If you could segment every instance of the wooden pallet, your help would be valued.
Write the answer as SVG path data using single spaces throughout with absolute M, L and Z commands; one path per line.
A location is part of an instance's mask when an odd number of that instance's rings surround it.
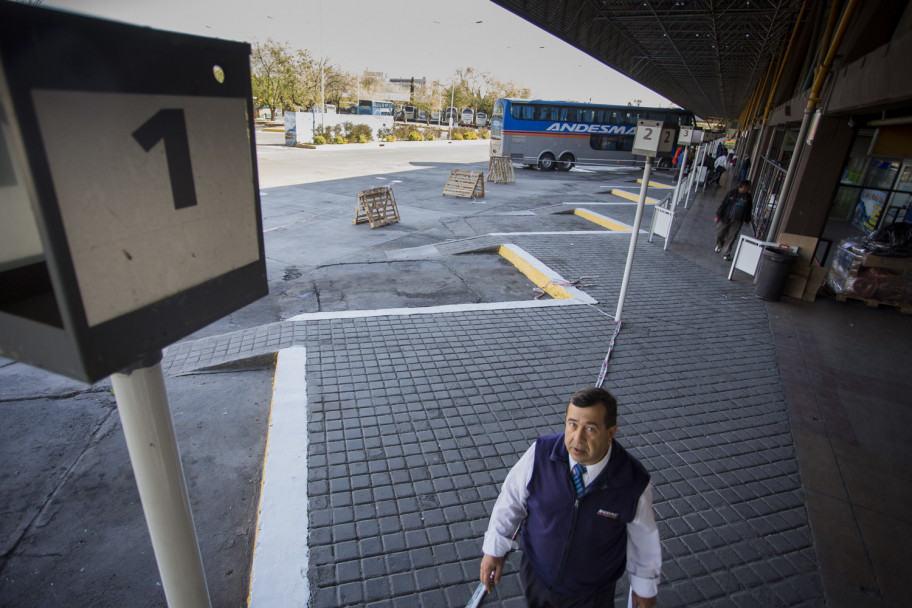
M 443 195 L 449 195 L 474 199 L 484 197 L 484 179 L 483 172 L 477 172 L 458 169 L 453 169 L 450 174 L 443 191 Z
M 491 156 L 490 159 L 486 181 L 496 183 L 515 183 L 515 177 L 513 165 L 511 159 L 505 156 Z
M 394 194 L 391 186 L 383 186 L 365 190 L 358 193 L 358 202 L 355 208 L 357 214 L 352 224 L 359 224 L 369 222 L 371 229 L 396 222 L 400 220 Z
M 896 308 L 903 314 L 912 314 L 912 306 L 905 304 L 882 301 L 874 299 L 849 296 L 842 294 L 836 294 L 835 299 L 840 302 L 844 302 L 848 300 L 863 302 L 867 307 L 877 308 L 881 306 Z

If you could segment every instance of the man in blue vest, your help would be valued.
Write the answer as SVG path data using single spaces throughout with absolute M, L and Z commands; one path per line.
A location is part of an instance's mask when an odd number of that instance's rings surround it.
M 634 608 L 650 608 L 655 605 L 661 566 L 661 547 L 652 507 L 652 484 L 643 466 L 614 439 L 617 429 L 617 402 L 608 390 L 590 387 L 574 392 L 566 409 L 564 433 L 539 437 L 509 472 L 492 512 L 483 546 L 480 579 L 490 593 L 501 578 L 506 553 L 514 546 L 511 539 L 522 522 L 521 580 L 529 608 L 598 608 L 614 605 L 615 584 L 625 571 L 629 574 Z

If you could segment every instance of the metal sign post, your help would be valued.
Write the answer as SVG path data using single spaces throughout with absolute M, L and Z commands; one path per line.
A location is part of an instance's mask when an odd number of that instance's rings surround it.
M 691 140 L 693 129 L 690 127 L 681 127 L 678 138 L 678 145 L 683 147 L 682 151 L 679 157 L 679 172 L 674 192 L 672 204 L 672 210 L 674 211 L 680 198 L 682 183 L 687 164 L 688 150 Z
M 0 2 L 0 161 L 0 204 L 7 213 L 0 224 L 0 355 L 91 383 L 110 375 L 167 602 L 173 608 L 209 607 L 210 602 L 160 366 L 161 349 L 268 293 L 257 175 L 248 44 L 151 30 L 18 3 Z
M 197 608 L 211 606 L 186 485 L 166 394 L 159 353 L 157 357 L 151 357 L 131 368 L 111 375 L 111 379 L 131 461 L 166 598 L 170 608 Z
M 637 204 L 637 208 L 634 223 L 632 229 L 631 237 L 619 299 L 615 317 L 615 322 L 620 322 L 624 303 L 631 273 L 637 240 L 641 224 L 644 211 L 649 178 L 652 170 L 653 160 L 653 156 L 647 156 L 644 169 L 640 194 Z
M 641 186 L 634 223 L 632 228 L 631 237 L 615 318 L 616 322 L 620 323 L 634 257 L 639 232 L 642 221 L 649 181 L 652 169 L 653 160 L 659 149 L 663 134 L 661 121 L 649 121 L 639 120 L 632 149 L 633 154 L 646 156 Z

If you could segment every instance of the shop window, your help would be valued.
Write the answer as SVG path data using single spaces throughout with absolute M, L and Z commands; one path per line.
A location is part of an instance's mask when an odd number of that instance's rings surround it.
M 866 168 L 861 188 L 846 185 L 840 185 L 840 191 L 837 195 L 837 205 L 842 194 L 844 204 L 851 200 L 851 191 L 856 192 L 858 197 L 851 218 L 852 225 L 867 234 L 882 226 L 911 219 L 909 208 L 912 189 L 912 160 L 901 161 L 874 157 L 866 159 Z M 843 184 L 849 181 L 857 181 L 857 172 L 850 172 L 848 167 L 843 176 Z

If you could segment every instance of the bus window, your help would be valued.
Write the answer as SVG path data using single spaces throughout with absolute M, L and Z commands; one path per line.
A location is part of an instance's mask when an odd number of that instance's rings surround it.
M 511 114 L 513 118 L 520 120 L 534 120 L 534 106 L 527 104 L 513 104 L 511 107 Z
M 590 148 L 603 151 L 632 151 L 633 139 L 635 139 L 631 136 L 613 135 L 600 135 L 594 134 L 590 136 Z
M 493 109 L 492 118 L 504 118 L 504 103 L 502 100 L 498 100 L 495 104 Z

